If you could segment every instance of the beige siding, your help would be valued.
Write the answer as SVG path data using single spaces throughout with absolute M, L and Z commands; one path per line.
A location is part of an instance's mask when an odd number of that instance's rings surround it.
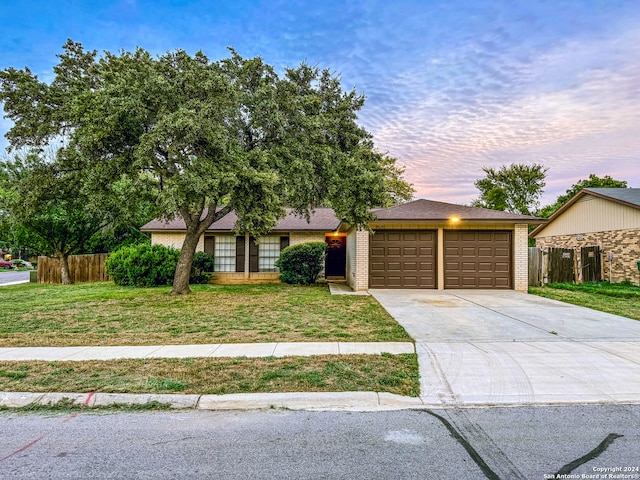
M 571 235 L 609 231 L 633 229 L 640 227 L 640 210 L 586 194 L 582 199 L 573 204 L 536 235 L 536 238 L 563 235 Z

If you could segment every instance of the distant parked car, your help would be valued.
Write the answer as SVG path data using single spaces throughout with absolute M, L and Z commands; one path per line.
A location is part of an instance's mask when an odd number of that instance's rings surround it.
M 24 268 L 28 268 L 32 269 L 33 267 L 32 263 L 22 259 L 15 259 L 10 262 L 12 263 L 14 267 Z
M 12 262 L 1 259 L 0 260 L 0 268 L 9 269 L 15 268 Z

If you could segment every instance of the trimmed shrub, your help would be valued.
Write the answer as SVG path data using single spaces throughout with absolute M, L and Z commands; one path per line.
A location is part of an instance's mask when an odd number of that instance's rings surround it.
M 110 255 L 106 262 L 106 271 L 112 277 L 117 285 L 142 287 L 168 285 L 172 283 L 176 268 L 179 254 L 179 250 L 159 245 L 143 244 L 123 247 Z
M 279 258 L 275 264 L 279 269 L 281 273 L 280 277 L 283 282 L 291 284 L 298 284 L 309 285 L 315 283 L 324 265 L 326 246 L 326 242 L 308 242 L 287 247 L 282 251 Z
M 208 253 L 202 252 L 196 252 L 194 256 L 190 276 L 190 284 L 204 284 L 208 283 L 214 268 L 214 257 Z

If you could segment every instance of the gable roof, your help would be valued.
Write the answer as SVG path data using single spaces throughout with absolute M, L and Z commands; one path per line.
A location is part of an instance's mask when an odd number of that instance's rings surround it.
M 305 218 L 295 214 L 293 209 L 287 208 L 285 217 L 279 220 L 276 226 L 272 231 L 279 231 L 302 230 L 311 231 L 315 230 L 322 231 L 334 231 L 340 223 L 333 210 L 329 208 L 321 207 L 311 212 L 309 223 Z M 186 225 L 184 221 L 180 216 L 176 216 L 173 220 L 167 221 L 160 219 L 155 219 L 142 226 L 140 230 L 148 232 L 159 231 L 172 231 L 181 232 L 186 230 Z M 206 231 L 231 231 L 234 227 L 237 220 L 237 214 L 233 211 L 228 214 L 211 225 Z M 203 217 L 208 213 L 205 210 Z
M 532 224 L 546 223 L 546 220 L 534 216 L 530 216 L 507 212 L 428 200 L 424 199 L 419 199 L 414 201 L 398 205 L 388 208 L 373 209 L 372 212 L 377 216 L 378 220 L 407 220 L 448 221 L 452 216 L 456 216 L 465 221 L 497 221 Z
M 558 217 L 572 205 L 584 196 L 589 195 L 627 206 L 636 209 L 640 209 L 640 188 L 585 188 L 576 193 L 572 198 L 550 216 L 546 225 L 540 225 L 533 230 L 528 236 L 532 238 Z

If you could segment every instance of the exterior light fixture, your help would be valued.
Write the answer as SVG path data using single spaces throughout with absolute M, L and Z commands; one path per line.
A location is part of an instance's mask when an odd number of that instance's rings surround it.
M 455 216 L 450 217 L 450 221 L 453 223 L 456 223 L 460 221 L 460 218 L 458 216 L 454 215 Z

